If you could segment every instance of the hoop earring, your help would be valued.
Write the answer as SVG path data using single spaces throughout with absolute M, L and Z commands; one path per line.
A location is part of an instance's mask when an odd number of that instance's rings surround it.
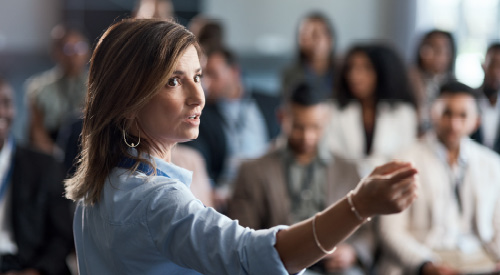
M 140 143 L 141 139 L 140 138 L 140 129 L 139 132 L 138 136 L 138 140 L 137 144 L 131 143 L 130 145 L 127 141 L 126 138 L 126 134 L 125 129 L 122 129 L 123 137 L 123 139 L 125 143 L 128 147 L 133 148 L 137 147 Z M 138 129 L 139 129 L 138 124 L 137 126 L 137 122 L 136 121 L 136 125 Z

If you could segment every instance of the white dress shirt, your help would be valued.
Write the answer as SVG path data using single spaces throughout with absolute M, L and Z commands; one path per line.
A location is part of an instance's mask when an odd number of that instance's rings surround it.
M 0 255 L 11 254 L 17 254 L 17 246 L 14 240 L 13 236 L 10 211 L 11 207 L 11 189 L 9 185 L 6 190 L 2 197 L 0 193 Z M 10 184 L 10 182 L 7 182 L 8 172 L 10 168 L 11 164 L 11 159 L 13 151 L 13 142 L 6 142 L 0 151 L 0 187 L 4 184 Z

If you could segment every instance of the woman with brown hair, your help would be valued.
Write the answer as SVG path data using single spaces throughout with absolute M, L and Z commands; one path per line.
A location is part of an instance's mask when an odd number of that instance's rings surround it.
M 193 196 L 189 189 L 192 173 L 170 163 L 172 149 L 176 143 L 196 138 L 202 110 L 205 102 L 200 80 L 199 48 L 195 37 L 183 27 L 173 22 L 158 20 L 125 20 L 111 26 L 101 38 L 92 56 L 89 77 L 89 84 L 82 136 L 82 150 L 79 167 L 73 178 L 66 182 L 67 197 L 79 201 L 75 214 L 74 231 L 80 274 L 278 274 L 297 273 L 334 250 L 334 246 L 374 215 L 398 212 L 407 207 L 416 197 L 415 170 L 409 163 L 394 162 L 378 168 L 343 199 L 311 218 L 291 227 L 280 226 L 257 231 L 239 226 L 236 222 L 205 206 Z

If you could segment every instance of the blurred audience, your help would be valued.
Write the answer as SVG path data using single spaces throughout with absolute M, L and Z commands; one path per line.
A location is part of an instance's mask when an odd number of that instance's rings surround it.
M 327 98 L 331 97 L 334 84 L 335 70 L 335 64 L 334 47 L 336 42 L 334 29 L 328 18 L 324 14 L 317 12 L 309 14 L 302 19 L 299 25 L 297 33 L 298 50 L 297 59 L 294 63 L 289 65 L 282 73 L 282 95 L 285 99 L 292 88 L 298 83 L 305 81 L 312 83 L 318 86 L 317 91 L 321 93 Z
M 356 186 L 359 179 L 355 165 L 336 157 L 320 142 L 329 117 L 330 108 L 322 96 L 310 84 L 302 83 L 292 90 L 289 98 L 279 113 L 282 129 L 282 136 L 276 140 L 276 146 L 261 158 L 244 162 L 241 166 L 235 182 L 235 191 L 229 205 L 228 213 L 231 218 L 239 220 L 241 225 L 257 229 L 269 228 L 276 225 L 284 224 L 289 225 L 310 217 L 328 205 L 340 199 Z M 372 224 L 368 223 L 342 244 L 338 245 L 336 251 L 311 269 L 327 274 L 367 274 L 372 266 L 375 243 Z
M 339 74 L 338 101 L 334 106 L 333 116 L 330 120 L 330 127 L 326 135 L 327 142 L 332 150 L 341 156 L 356 161 L 361 177 L 365 176 L 377 165 L 386 161 L 398 150 L 411 143 L 416 138 L 417 120 L 414 101 L 404 64 L 394 50 L 387 46 L 381 45 L 358 45 L 351 48 L 346 56 L 345 61 Z
M 489 46 L 486 55 L 483 65 L 485 75 L 483 83 L 478 89 L 479 97 L 479 103 L 481 114 L 481 125 L 477 131 L 472 136 L 472 138 L 500 154 L 500 92 L 500 43 L 494 43 Z
M 274 112 L 279 104 L 279 99 L 259 92 L 246 89 L 242 81 L 241 72 L 235 57 L 229 50 L 221 48 L 207 53 L 207 61 L 204 70 L 204 85 L 207 101 L 202 114 L 202 121 L 198 138 L 185 144 L 198 150 L 205 158 L 209 175 L 219 191 L 217 196 L 222 205 L 230 193 L 230 185 L 241 161 L 245 159 L 259 157 L 267 150 L 270 139 L 276 136 L 279 131 L 279 126 Z
M 87 72 L 86 67 L 89 60 L 89 44 L 86 37 L 79 31 L 75 29 L 68 28 L 62 25 L 55 26 L 51 33 L 53 41 L 53 57 L 57 64 L 54 68 L 33 77 L 28 80 L 26 85 L 27 87 L 26 95 L 30 110 L 29 135 L 31 144 L 35 147 L 49 154 L 53 154 L 60 155 L 59 149 L 56 145 L 57 136 L 61 127 L 75 118 L 80 117 L 85 99 L 86 91 Z
M 13 99 L 13 92 L 9 84 L 4 80 L 0 78 L 0 243 L 0 274 L 69 274 L 70 272 L 66 263 L 66 259 L 73 246 L 70 206 L 70 201 L 63 198 L 63 174 L 58 163 L 49 155 L 17 145 L 11 135 L 11 128 L 15 115 Z
M 489 149 L 467 138 L 476 128 L 479 122 L 478 110 L 475 93 L 471 88 L 458 82 L 450 82 L 442 86 L 440 94 L 433 106 L 432 115 L 435 129 L 397 157 L 412 161 L 419 171 L 420 185 L 419 196 L 412 206 L 400 214 L 380 217 L 380 233 L 386 252 L 380 274 L 493 274 L 495 263 L 500 264 L 500 157 Z
M 439 30 L 431 30 L 423 36 L 417 48 L 416 59 L 416 66 L 410 70 L 410 75 L 412 83 L 414 87 L 415 97 L 417 101 L 419 120 L 419 135 L 423 135 L 427 130 L 431 128 L 430 113 L 430 106 L 439 93 L 439 87 L 444 83 L 454 78 L 454 69 L 456 54 L 456 48 L 454 38 L 450 32 Z

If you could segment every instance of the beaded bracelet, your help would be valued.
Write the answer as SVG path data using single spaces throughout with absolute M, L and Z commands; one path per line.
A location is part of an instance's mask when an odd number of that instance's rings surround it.
M 312 221 L 312 226 L 314 239 L 318 248 L 324 253 L 327 254 L 332 254 L 336 249 L 336 247 L 335 247 L 331 250 L 327 250 L 323 248 L 323 247 L 319 241 L 316 233 L 316 229 L 315 224 L 316 218 L 318 214 L 315 214 Z
M 353 203 L 352 198 L 354 191 L 352 190 L 348 193 L 347 198 L 348 202 L 350 206 L 351 211 L 354 213 L 358 220 L 363 221 L 371 221 L 371 217 L 366 218 L 366 219 L 361 216 L 355 207 Z

